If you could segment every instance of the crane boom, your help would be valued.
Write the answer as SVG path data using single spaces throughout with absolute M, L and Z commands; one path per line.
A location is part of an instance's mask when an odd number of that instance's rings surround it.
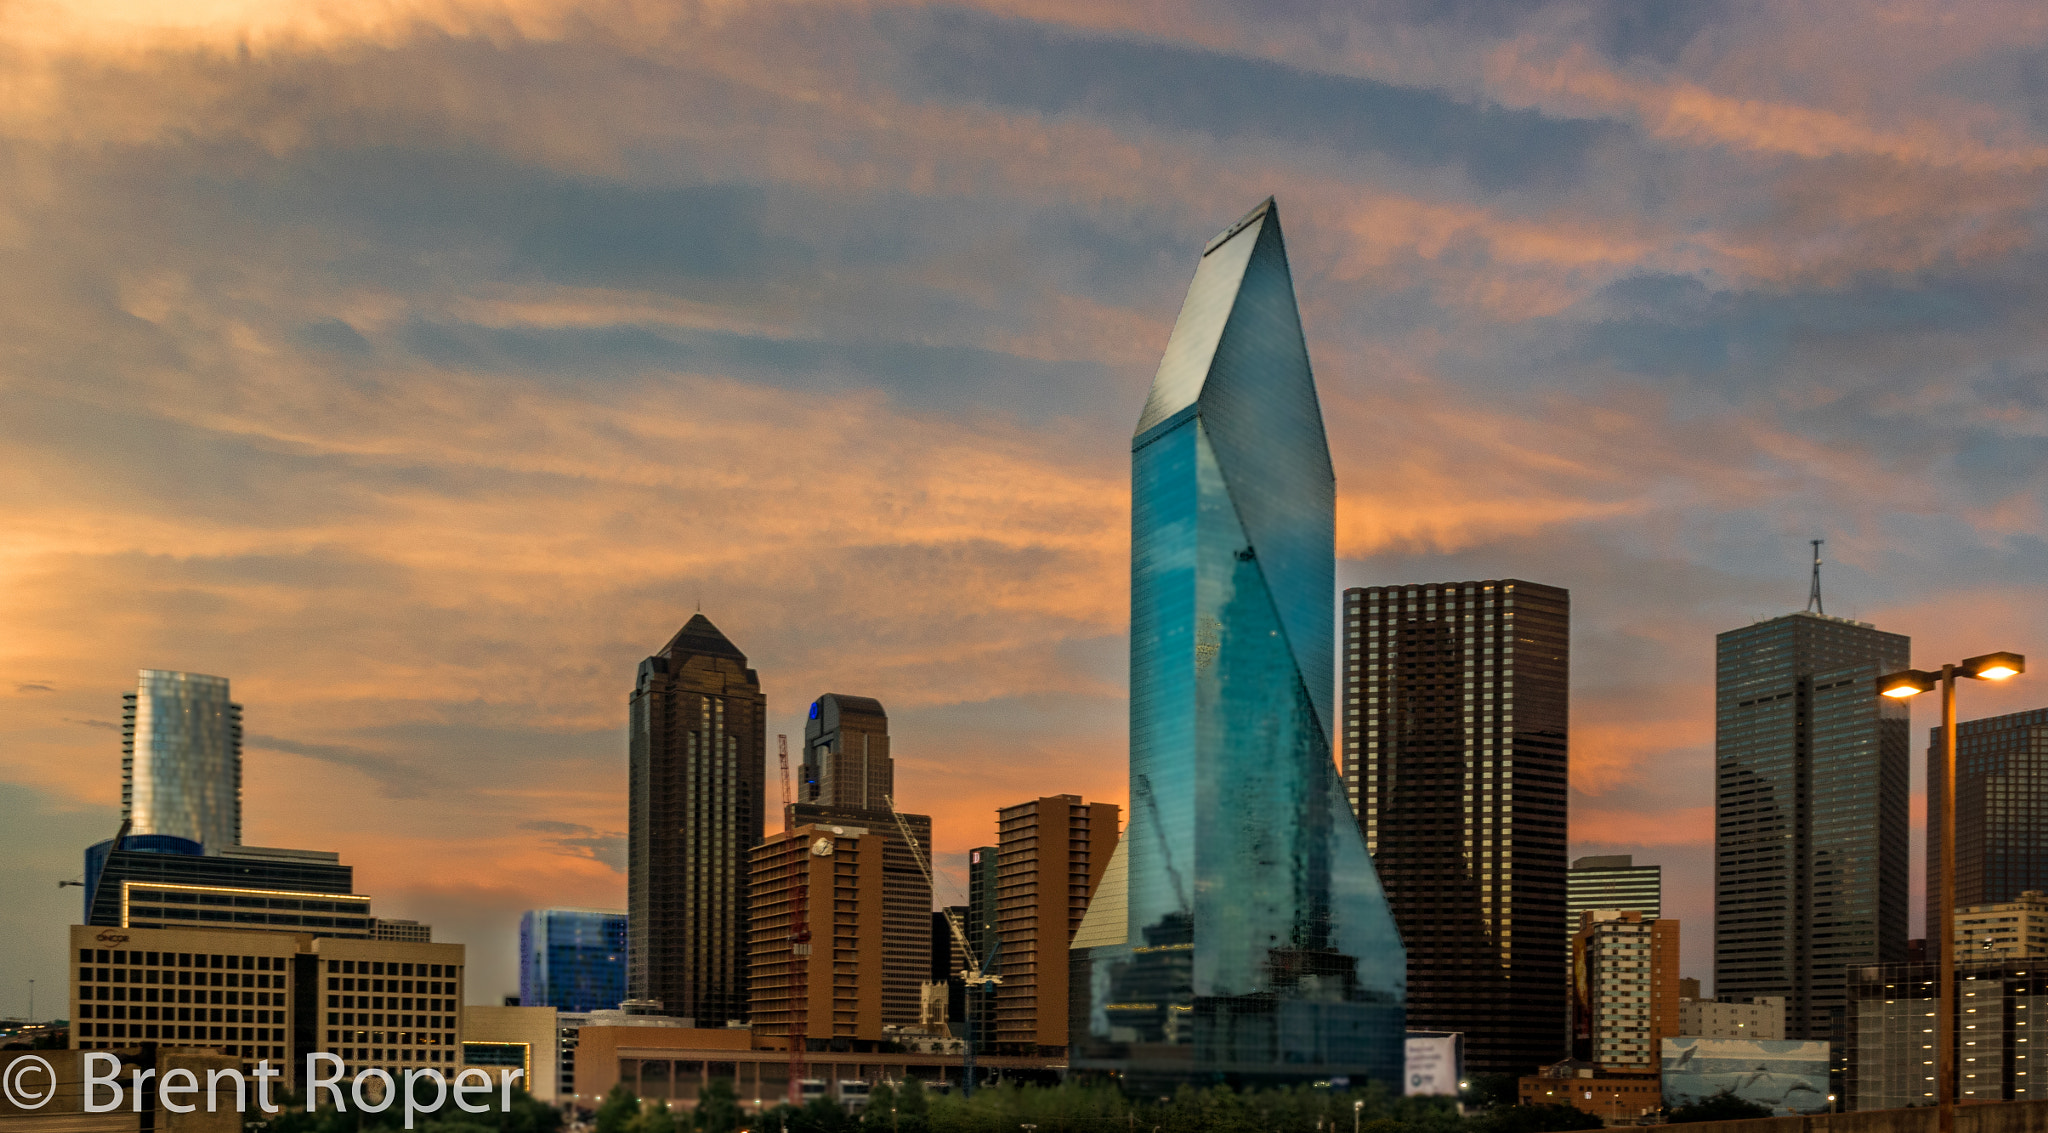
M 921 846 L 905 820 L 894 804 L 893 797 L 885 796 L 885 801 L 902 837 L 911 850 L 914 858 L 927 882 L 928 888 L 935 888 L 935 880 L 930 866 Z M 975 961 L 973 949 L 958 916 L 949 908 L 943 908 L 942 913 L 965 960 L 966 977 L 976 977 L 980 975 L 980 966 Z

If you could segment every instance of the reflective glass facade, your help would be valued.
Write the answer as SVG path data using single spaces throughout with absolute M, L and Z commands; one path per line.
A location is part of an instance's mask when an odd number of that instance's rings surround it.
M 230 702 L 228 679 L 192 673 L 140 670 L 137 691 L 124 696 L 123 755 L 123 816 L 132 822 L 130 834 L 168 835 L 201 843 L 210 852 L 241 843 L 241 706 Z
M 2048 708 L 1958 723 L 1956 822 L 1957 864 L 1956 868 L 1957 908 L 2014 901 L 2029 890 L 2048 890 L 2048 841 L 2041 832 L 2048 829 Z M 1944 789 L 1939 728 L 1930 728 L 1927 755 L 1929 813 L 1939 813 Z M 1941 877 L 1941 840 L 1928 839 L 1925 877 Z M 1939 939 L 1939 900 L 1926 904 L 1925 939 Z
M 531 910 L 521 915 L 520 1005 L 555 1008 L 559 1011 L 583 1013 L 618 1009 L 626 994 L 627 916 L 622 912 L 566 908 Z
M 1334 558 L 1334 481 L 1277 214 L 1269 201 L 1210 244 L 1196 273 L 1134 438 L 1130 822 L 1109 872 L 1124 878 L 1121 909 L 1098 897 L 1075 940 L 1089 991 L 1071 1026 L 1074 1066 L 1119 1072 L 1133 1090 L 1169 1089 L 1180 1082 L 1273 1083 L 1345 1076 L 1395 1082 L 1403 1067 L 1405 955 L 1332 761 Z

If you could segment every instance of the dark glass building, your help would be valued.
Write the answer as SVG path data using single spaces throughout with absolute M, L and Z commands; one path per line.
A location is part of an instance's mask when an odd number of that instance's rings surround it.
M 1957 908 L 2013 901 L 2028 890 L 2048 890 L 2048 785 L 2048 708 L 1957 723 L 1956 867 Z M 1944 790 L 1939 728 L 1931 729 L 1927 754 L 1928 814 L 1939 814 Z M 1940 879 L 1942 866 L 1940 839 L 1929 837 L 1926 852 L 1927 878 Z M 1939 901 L 1930 899 L 1926 907 L 1926 939 L 1939 940 Z
M 1206 246 L 1133 436 L 1130 822 L 1073 942 L 1088 958 L 1069 969 L 1091 992 L 1069 1027 L 1071 1067 L 1118 1074 L 1125 1089 L 1155 1096 L 1187 1083 L 1279 1084 L 1347 1078 L 1393 1085 L 1403 1077 L 1403 946 L 1332 761 L 1335 483 L 1277 211 L 1269 199 Z
M 1909 765 L 1906 707 L 1875 694 L 1875 678 L 1909 666 L 1909 638 L 1846 619 L 1800 611 L 1717 636 L 1715 992 L 1720 997 L 1783 996 L 1787 1039 L 1836 1040 L 1845 1009 L 1848 968 L 1903 962 L 1906 944 Z
M 553 1007 L 560 1011 L 579 1013 L 618 1009 L 626 994 L 627 918 L 625 913 L 573 908 L 553 908 L 527 911 L 520 920 L 520 1005 L 532 1007 Z
M 306 932 L 321 936 L 368 937 L 371 933 L 369 898 L 353 893 L 352 867 L 340 865 L 337 853 L 233 846 L 220 854 L 202 854 L 197 843 L 169 836 L 147 835 L 125 837 L 118 850 L 111 839 L 86 849 L 85 924 L 97 926 L 164 927 L 224 927 Z
M 641 662 L 629 704 L 628 999 L 660 1001 L 663 1011 L 713 1027 L 748 1017 L 746 953 L 750 850 L 762 840 L 764 830 L 766 701 L 757 675 L 736 647 L 700 612 L 662 650 Z
M 998 911 L 997 906 L 999 849 L 993 846 L 971 848 L 968 853 L 969 899 L 965 924 L 970 948 L 974 950 L 976 962 L 992 972 L 1000 972 L 1002 960 L 998 944 Z M 966 992 L 966 1010 L 973 1014 L 971 1040 L 978 1052 L 991 1053 L 995 1050 L 997 985 L 984 985 Z
M 828 693 L 812 703 L 806 725 L 800 801 L 867 810 L 886 810 L 894 785 L 887 716 L 882 704 L 871 698 Z
M 1343 756 L 1348 792 L 1407 949 L 1409 1029 L 1463 1033 L 1466 1067 L 1477 1073 L 1528 1074 L 1567 1055 L 1570 924 L 1567 919 L 1567 841 L 1569 594 L 1563 589 L 1512 578 L 1349 589 L 1345 592 Z

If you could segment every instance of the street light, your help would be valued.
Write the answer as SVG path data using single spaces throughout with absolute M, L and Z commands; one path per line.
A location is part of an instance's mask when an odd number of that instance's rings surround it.
M 1879 695 L 1900 701 L 1939 688 L 1941 695 L 1942 734 L 1941 797 L 1938 833 L 1942 864 L 1940 882 L 1936 1049 L 1936 1075 L 1939 1133 L 1953 1133 L 1956 1017 L 1954 954 L 1955 872 L 1955 793 L 1956 735 L 1955 683 L 1956 676 L 1985 680 L 2003 680 L 2025 672 L 2025 657 L 2018 653 L 2002 651 L 1969 658 L 1957 664 L 1944 664 L 1938 672 L 1910 669 L 1879 677 L 1875 688 Z
M 1354 1133 L 1358 1133 L 1360 1125 L 1361 1114 L 1363 1102 L 1362 1099 L 1354 1100 Z

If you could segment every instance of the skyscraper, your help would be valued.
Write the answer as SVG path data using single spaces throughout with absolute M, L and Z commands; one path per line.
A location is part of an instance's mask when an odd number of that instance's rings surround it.
M 747 1018 L 746 946 L 750 849 L 761 841 L 764 827 L 766 707 L 759 680 L 743 654 L 700 612 L 661 651 L 641 662 L 629 703 L 628 998 L 659 1000 L 667 1014 L 692 1018 L 709 1027 Z
M 580 1013 L 617 1009 L 626 996 L 627 917 L 625 913 L 577 908 L 551 908 L 526 911 L 520 922 L 520 1005 L 531 1007 L 553 1007 L 559 1011 Z
M 1411 1029 L 1463 1032 L 1466 1066 L 1475 1072 L 1525 1074 L 1563 1057 L 1569 980 L 1566 875 L 1568 739 L 1569 595 L 1565 590 L 1515 578 L 1351 589 L 1345 592 L 1344 760 L 1347 786 L 1408 951 L 1408 1018 Z
M 1661 867 L 1656 865 L 1635 865 L 1631 855 L 1584 856 L 1573 862 L 1567 876 L 1567 917 L 1569 925 L 1578 926 L 1582 912 L 1598 909 L 1638 911 L 1648 920 L 1661 916 Z
M 997 928 L 1003 943 L 997 970 L 1004 980 L 996 991 L 995 1052 L 1031 1056 L 1064 1054 L 1067 1042 L 1069 1000 L 1067 946 L 1087 909 L 1089 896 L 1106 867 L 1117 841 L 1120 807 L 1109 803 L 1084 803 L 1078 795 L 1043 797 L 998 811 L 999 843 L 996 884 Z
M 1100 891 L 1127 899 L 1092 903 L 1074 945 L 1088 950 L 1086 1015 L 1071 1026 L 1072 1066 L 1122 1071 L 1129 1090 L 1165 1090 L 1188 1080 L 1275 1083 L 1347 1076 L 1393 1083 L 1402 1070 L 1404 957 L 1400 938 L 1331 761 L 1335 484 L 1277 213 L 1270 199 L 1208 243 L 1133 436 L 1130 821 Z
M 1909 666 L 1909 639 L 1861 622 L 1801 611 L 1717 636 L 1715 993 L 1720 997 L 1783 996 L 1788 1039 L 1831 1039 L 1846 1006 L 1846 968 L 1904 960 L 1908 871 L 1908 725 L 1905 705 L 1875 695 L 1875 678 Z
M 132 835 L 166 835 L 198 842 L 210 852 L 241 844 L 241 785 L 242 707 L 231 701 L 227 678 L 189 673 L 141 669 L 136 692 L 124 694 L 122 784 L 123 817 L 131 822 Z
M 893 761 L 890 755 L 887 715 L 880 702 L 871 698 L 827 693 L 813 703 L 806 723 L 803 765 L 803 790 L 799 801 L 869 810 L 885 810 L 893 788 Z
M 932 885 L 902 833 L 905 826 L 924 854 L 931 854 L 931 818 L 926 815 L 798 802 L 791 809 L 793 824 L 866 829 L 868 852 L 880 854 L 883 886 L 878 895 L 882 936 L 878 951 L 862 958 L 880 970 L 882 992 L 880 1022 L 893 1025 L 917 1024 L 922 1014 L 922 988 L 931 967 L 930 916 L 932 909 Z
M 2048 825 L 2048 708 L 1957 723 L 1956 866 L 1957 908 L 2012 901 L 2027 890 L 2048 890 L 2048 843 L 2040 834 Z M 1939 814 L 1944 790 L 1939 728 L 1930 730 L 1927 764 L 1928 814 Z M 1927 878 L 1941 877 L 1941 839 L 1929 837 L 1926 853 Z M 1939 940 L 1939 899 L 1930 899 L 1926 905 L 1926 940 Z

